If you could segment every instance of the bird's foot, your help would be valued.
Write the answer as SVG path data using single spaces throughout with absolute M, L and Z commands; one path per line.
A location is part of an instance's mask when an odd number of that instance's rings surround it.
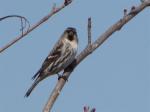
M 58 75 L 58 79 L 59 81 L 62 77 L 65 81 L 68 81 L 67 77 L 59 74 L 56 75 Z

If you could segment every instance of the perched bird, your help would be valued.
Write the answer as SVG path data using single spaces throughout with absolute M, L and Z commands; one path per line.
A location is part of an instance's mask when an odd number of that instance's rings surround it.
M 50 52 L 48 56 L 43 63 L 41 67 L 38 71 L 32 78 L 33 79 L 35 79 L 34 83 L 32 85 L 28 90 L 25 95 L 27 98 L 38 83 L 49 76 L 56 74 L 63 70 L 72 63 L 77 53 L 78 43 L 78 39 L 76 29 L 71 27 L 68 27 L 61 36 L 60 38 L 53 48 L 51 52 Z

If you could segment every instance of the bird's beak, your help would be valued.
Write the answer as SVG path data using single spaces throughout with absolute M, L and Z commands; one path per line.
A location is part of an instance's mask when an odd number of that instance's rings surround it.
M 74 34 L 71 30 L 68 35 L 71 36 L 75 35 Z

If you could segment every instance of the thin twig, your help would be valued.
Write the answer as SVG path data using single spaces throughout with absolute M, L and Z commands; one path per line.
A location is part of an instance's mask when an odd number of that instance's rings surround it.
M 93 108 L 90 110 L 89 106 L 85 106 L 84 108 L 84 112 L 96 112 L 96 110 L 97 109 Z
M 88 18 L 88 28 L 87 26 L 88 30 L 88 45 L 91 45 L 91 41 L 92 43 L 91 38 L 91 18 L 92 17 Z
M 114 32 L 119 31 L 118 29 L 122 28 L 122 26 L 123 26 L 128 22 L 135 16 L 139 13 L 145 8 L 150 5 L 150 3 L 146 2 L 143 3 L 134 9 L 137 10 L 137 13 L 133 14 L 127 14 L 126 16 L 122 16 L 124 17 L 109 28 L 107 28 L 109 29 L 105 31 L 107 32 L 105 32 L 99 37 L 98 38 L 96 41 L 91 44 L 91 48 L 90 46 L 88 46 L 81 52 L 70 66 L 64 71 L 63 76 L 64 76 L 68 79 L 73 70 L 76 66 L 88 56 L 91 52 L 92 51 L 93 51 L 99 47 L 103 42 L 111 36 Z M 60 78 L 57 83 L 50 96 L 44 108 L 43 112 L 50 112 L 50 110 L 51 110 L 54 103 L 58 97 L 60 93 L 66 82 L 63 78 Z
M 20 28 L 22 35 L 23 33 L 23 32 L 26 27 L 26 22 L 28 25 L 27 31 L 30 27 L 30 24 L 27 18 L 24 17 L 19 15 L 9 15 L 7 16 L 2 17 L 1 16 L 0 21 L 5 20 L 9 18 L 19 18 L 21 22 L 21 30 Z M 25 21 L 25 25 L 23 25 L 23 19 Z
M 24 25 L 23 27 L 23 21 L 21 17 L 21 29 L 20 29 L 23 36 Z
M 61 6 L 57 8 L 55 7 L 56 8 L 53 7 L 51 11 L 48 15 L 43 18 L 38 22 L 34 25 L 30 27 L 27 31 L 23 32 L 24 33 L 19 36 L 15 38 L 7 44 L 1 48 L 0 49 L 0 53 L 7 49 L 9 47 L 14 44 L 21 39 L 31 32 L 33 30 L 43 23 L 47 21 L 48 19 L 61 10 L 67 6 L 72 2 L 72 0 L 68 0 L 68 3 L 67 0 L 65 0 L 65 1 Z
M 89 112 L 89 108 L 90 110 L 89 106 L 85 106 L 84 108 L 84 112 Z

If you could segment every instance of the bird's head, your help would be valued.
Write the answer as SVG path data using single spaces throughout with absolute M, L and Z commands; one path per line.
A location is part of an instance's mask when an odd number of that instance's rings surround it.
M 78 43 L 78 39 L 76 29 L 72 27 L 68 27 L 64 32 L 64 38 L 71 42 L 75 42 Z

